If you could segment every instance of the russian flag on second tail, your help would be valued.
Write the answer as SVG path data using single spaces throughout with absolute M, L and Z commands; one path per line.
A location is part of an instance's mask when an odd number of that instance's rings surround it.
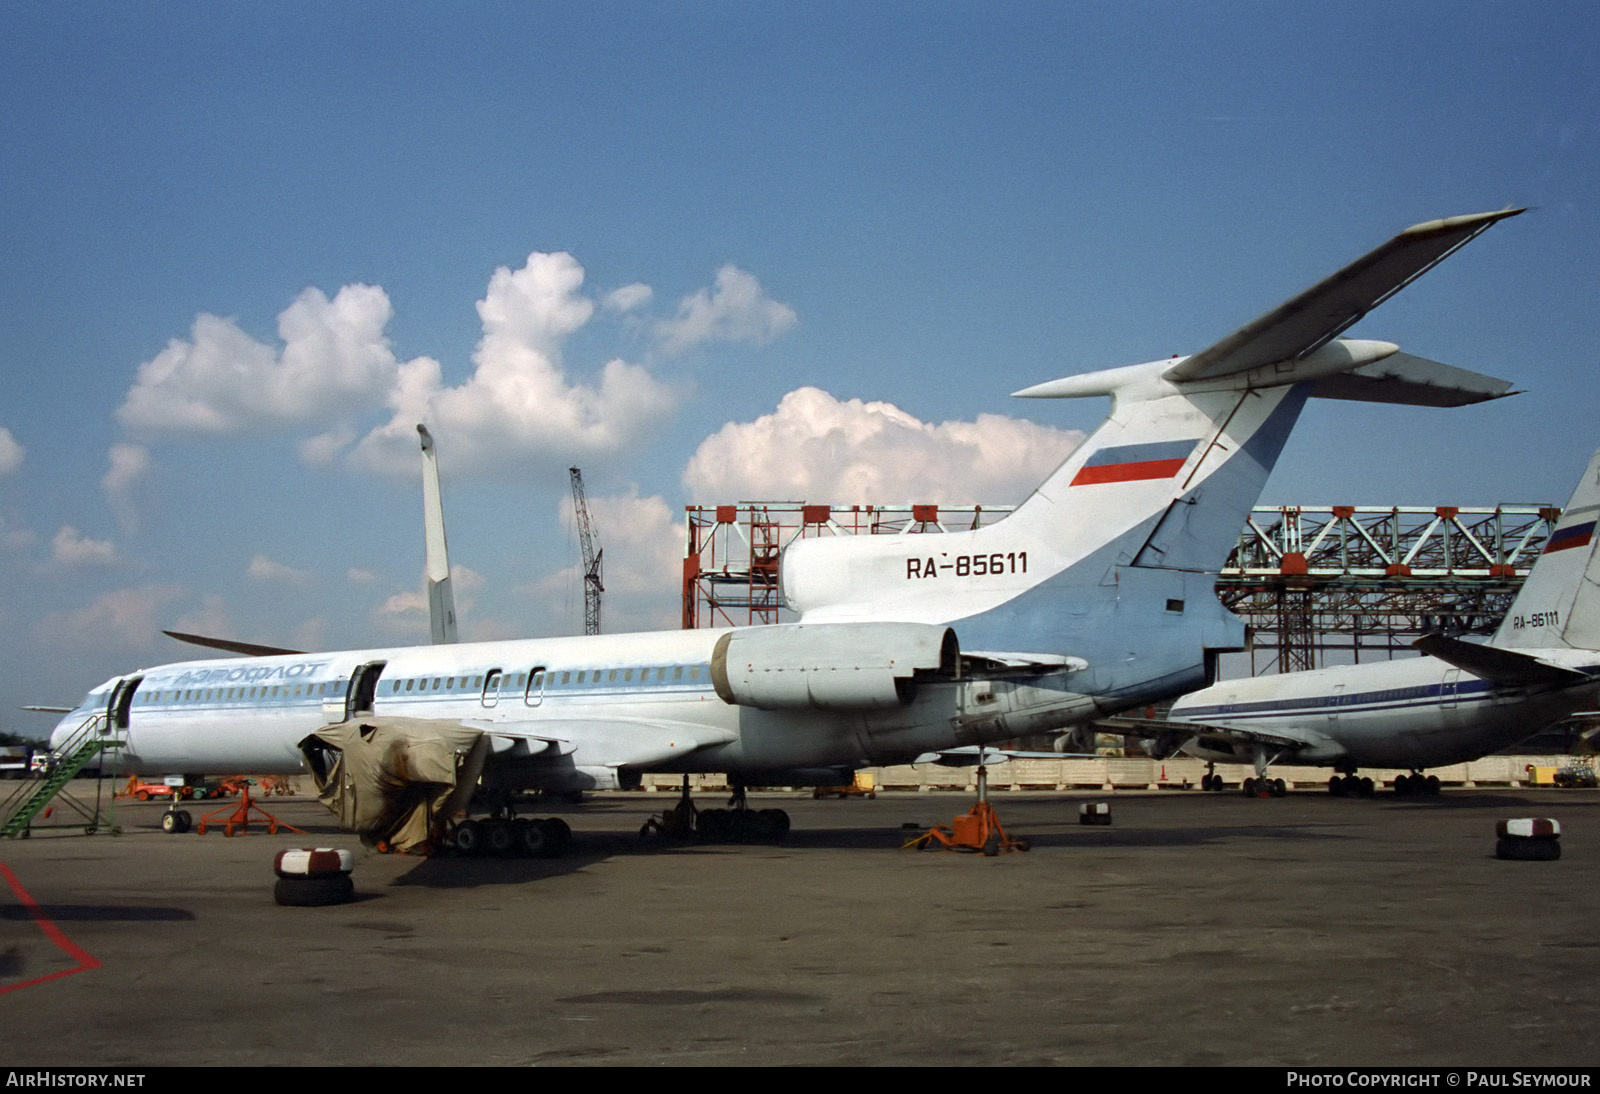
M 1093 454 L 1071 481 L 1072 486 L 1167 478 L 1174 475 L 1182 468 L 1197 445 L 1199 440 L 1190 439 L 1108 447 Z

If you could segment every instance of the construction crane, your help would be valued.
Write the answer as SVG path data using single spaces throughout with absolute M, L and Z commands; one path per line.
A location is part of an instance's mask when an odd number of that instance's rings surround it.
M 580 539 L 584 572 L 585 606 L 585 635 L 600 634 L 601 599 L 604 588 L 602 578 L 602 561 L 603 549 L 598 548 L 598 536 L 588 509 L 580 468 L 569 467 L 574 503 L 575 517 Z

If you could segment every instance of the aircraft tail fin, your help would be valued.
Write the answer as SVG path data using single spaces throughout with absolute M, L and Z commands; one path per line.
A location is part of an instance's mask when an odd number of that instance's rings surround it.
M 1596 452 L 1533 568 L 1491 643 L 1503 647 L 1560 647 L 1600 649 L 1600 537 L 1596 537 L 1596 520 L 1600 513 L 1600 451 Z
M 425 426 L 418 424 L 423 464 L 423 485 L 427 583 L 429 604 L 431 640 L 433 644 L 451 644 L 457 641 L 456 615 L 445 534 L 436 450 L 433 438 Z

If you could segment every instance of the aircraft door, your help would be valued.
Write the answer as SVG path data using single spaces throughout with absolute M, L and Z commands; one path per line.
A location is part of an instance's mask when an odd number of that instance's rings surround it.
M 348 721 L 360 715 L 373 713 L 377 688 L 381 674 L 386 665 L 385 661 L 376 661 L 361 665 L 352 672 L 347 692 L 344 714 L 344 720 Z
M 120 680 L 114 688 L 108 700 L 106 717 L 99 732 L 103 736 L 108 736 L 118 731 L 125 731 L 130 727 L 131 707 L 137 689 L 142 681 L 143 677 L 132 677 Z
M 499 691 L 503 674 L 499 668 L 489 670 L 486 675 L 480 701 L 483 707 L 492 709 L 497 706 L 499 699 Z
M 1330 730 L 1337 729 L 1339 722 L 1342 705 L 1345 699 L 1344 693 L 1346 685 L 1342 683 L 1334 684 L 1333 693 L 1329 700 L 1328 714 L 1327 721 Z
M 536 666 L 530 670 L 529 677 L 524 697 L 525 706 L 536 707 L 542 704 L 544 687 L 547 674 L 545 666 Z

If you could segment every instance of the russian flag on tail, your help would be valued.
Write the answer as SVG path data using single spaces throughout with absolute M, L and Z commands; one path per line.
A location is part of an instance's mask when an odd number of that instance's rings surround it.
M 1552 534 L 1544 550 L 1545 554 L 1567 549 L 1585 546 L 1591 542 L 1596 524 L 1593 520 L 1559 529 Z
M 1109 447 L 1094 453 L 1071 481 L 1072 486 L 1168 478 L 1174 475 L 1182 468 L 1197 445 L 1198 440 L 1180 440 Z

